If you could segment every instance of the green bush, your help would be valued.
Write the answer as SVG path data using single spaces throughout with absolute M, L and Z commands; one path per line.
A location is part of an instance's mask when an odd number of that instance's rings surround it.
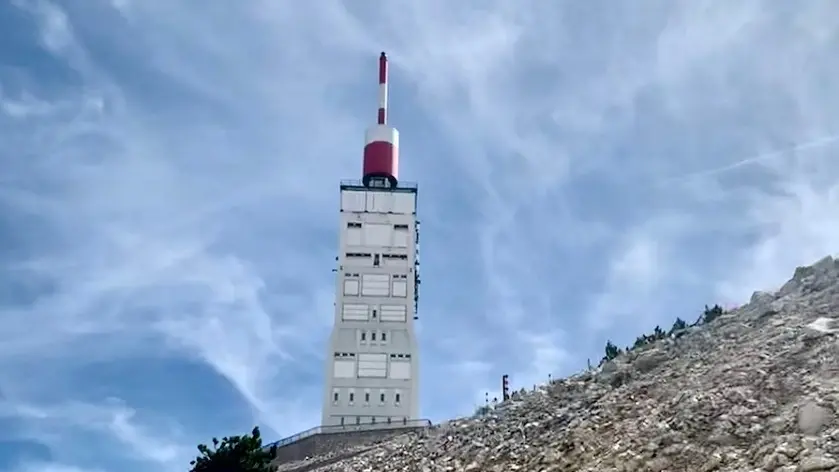
M 605 348 L 605 360 L 608 361 L 614 359 L 623 351 L 611 342 L 611 341 L 607 341 Z
M 194 460 L 190 462 L 191 467 L 190 472 L 271 472 L 274 468 L 269 464 L 276 456 L 276 447 L 272 446 L 268 451 L 263 448 L 259 428 L 255 427 L 250 435 L 225 437 L 220 441 L 216 438 L 212 438 L 212 448 L 204 444 L 197 445 L 198 450 L 201 454 Z
M 703 324 L 712 322 L 714 320 L 725 313 L 722 307 L 716 304 L 710 308 L 706 305 L 704 311 L 702 318 L 702 322 Z
M 669 333 L 671 334 L 676 332 L 687 328 L 687 323 L 683 320 L 681 318 L 677 318 L 672 327 L 671 328 Z

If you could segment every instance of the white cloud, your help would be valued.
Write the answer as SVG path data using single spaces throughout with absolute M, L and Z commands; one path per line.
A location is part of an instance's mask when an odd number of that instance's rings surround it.
M 606 338 L 622 343 L 678 316 L 692 322 L 704 303 L 743 301 L 751 291 L 780 284 L 796 267 L 836 251 L 839 227 L 831 223 L 836 194 L 839 91 L 835 86 L 838 6 L 826 0 L 791 7 L 754 2 L 652 1 L 637 5 L 493 1 L 479 7 L 435 1 L 357 4 L 335 1 L 198 5 L 191 2 L 17 2 L 34 30 L 20 33 L 15 69 L 0 68 L 0 152 L 5 164 L 0 187 L 3 295 L 0 301 L 0 390 L 11 405 L 23 431 L 45 432 L 43 424 L 123 442 L 96 465 L 63 458 L 30 467 L 112 467 L 135 459 L 162 430 L 178 442 L 142 459 L 171 467 L 181 457 L 179 444 L 242 431 L 259 421 L 269 438 L 307 428 L 318 419 L 323 350 L 331 320 L 338 180 L 358 176 L 363 130 L 375 114 L 375 55 L 386 49 L 392 59 L 391 118 L 402 134 L 402 178 L 420 181 L 424 274 L 420 305 L 423 412 L 436 419 L 468 412 L 509 373 L 516 388 L 582 368 L 599 357 Z

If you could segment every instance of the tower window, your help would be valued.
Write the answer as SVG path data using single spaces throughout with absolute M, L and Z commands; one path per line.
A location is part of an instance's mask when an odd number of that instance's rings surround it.
M 400 403 L 401 399 L 401 395 L 400 393 L 396 393 L 395 396 L 395 401 L 396 403 Z
M 360 416 L 356 416 L 356 425 L 359 425 L 361 421 Z
M 337 392 L 336 391 L 333 395 L 333 401 L 337 403 L 339 400 L 339 393 Z
M 380 255 L 378 254 L 374 254 L 374 259 L 373 263 L 374 267 L 378 267 L 380 264 Z
M 365 402 L 369 402 L 370 398 L 370 394 L 369 393 L 365 393 Z
M 349 402 L 354 402 L 354 393 L 350 393 L 349 396 Z
M 375 416 L 373 417 L 371 417 L 371 424 L 376 424 L 376 420 Z
M 385 395 L 386 394 L 382 393 L 380 395 L 380 402 L 384 403 L 385 401 Z
M 374 309 L 372 311 L 372 318 L 375 319 L 377 318 L 377 311 L 378 310 Z
M 371 341 L 375 341 L 376 339 L 376 332 L 371 332 Z
M 340 425 L 343 426 L 344 426 L 345 419 L 346 418 L 342 417 L 340 419 Z
M 365 341 L 366 339 L 366 333 L 367 332 L 363 331 L 361 333 L 361 341 Z
M 386 334 L 387 333 L 383 332 L 381 334 L 381 341 L 386 341 Z

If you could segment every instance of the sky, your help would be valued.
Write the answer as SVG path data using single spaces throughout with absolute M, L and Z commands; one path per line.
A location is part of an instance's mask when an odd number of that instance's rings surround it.
M 365 128 L 376 120 L 377 56 L 387 50 L 390 60 L 390 121 L 401 132 L 401 179 L 419 182 L 423 280 L 419 305 L 422 416 L 438 421 L 471 413 L 508 373 L 515 389 L 577 372 L 600 360 L 607 339 L 624 346 L 657 325 L 668 328 L 677 317 L 694 322 L 705 304 L 742 305 L 755 290 L 775 290 L 795 269 L 839 250 L 839 61 L 839 4 L 832 0 L 627 1 L 435 0 L 374 1 L 10 0 L 0 2 L 0 362 L 0 470 L 7 472 L 185 472 L 199 442 L 260 427 L 269 441 L 315 426 L 319 422 L 324 357 L 333 315 L 340 179 L 359 179 Z

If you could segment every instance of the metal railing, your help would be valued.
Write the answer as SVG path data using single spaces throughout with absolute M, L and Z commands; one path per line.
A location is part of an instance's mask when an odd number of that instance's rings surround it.
M 390 190 L 397 190 L 414 191 L 418 190 L 418 183 L 414 182 L 398 181 L 396 187 L 383 187 L 383 189 Z M 367 190 L 371 189 L 370 187 L 365 187 L 361 180 L 352 180 L 346 179 L 340 181 L 340 188 L 361 188 Z M 372 187 L 372 189 L 377 189 L 379 187 Z
M 264 446 L 264 450 L 273 447 L 278 448 L 318 434 L 330 434 L 350 432 L 365 431 L 388 430 L 412 427 L 430 427 L 432 423 L 427 419 L 412 419 L 414 420 L 396 421 L 389 423 L 367 423 L 363 424 L 322 426 L 314 427 Z

